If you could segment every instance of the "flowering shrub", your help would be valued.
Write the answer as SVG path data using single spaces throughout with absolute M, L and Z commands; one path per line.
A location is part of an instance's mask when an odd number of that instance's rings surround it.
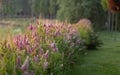
M 0 67 L 3 67 L 0 69 L 0 73 L 3 75 L 7 74 L 14 75 L 48 75 L 59 74 L 63 75 L 62 69 L 63 70 L 64 70 L 69 66 L 74 63 L 75 58 L 79 56 L 78 54 L 83 48 L 84 42 L 80 37 L 78 30 L 71 27 L 73 26 L 69 25 L 63 25 L 65 24 L 60 25 L 56 25 L 48 24 L 50 25 L 42 24 L 37 21 L 35 25 L 30 24 L 28 28 L 24 34 L 20 34 L 14 37 L 10 38 L 1 44 L 1 55 Z M 75 56 L 76 55 L 78 56 Z
M 67 25 L 63 24 L 61 25 L 43 24 L 38 21 L 37 20 L 36 25 L 34 25 L 30 24 L 28 28 L 24 34 L 19 34 L 16 36 L 10 38 L 2 43 L 1 42 L 0 53 L 0 75 L 7 75 L 5 74 L 14 75 L 64 75 L 64 71 L 66 70 L 67 71 L 72 64 L 74 64 L 79 57 L 80 54 L 79 53 L 86 48 L 85 45 L 85 39 L 81 38 L 79 27 L 77 28 L 76 28 L 71 25 Z
M 102 43 L 98 36 L 98 34 L 93 31 L 92 26 L 92 22 L 91 24 L 90 20 L 86 19 L 82 19 L 77 23 L 77 27 L 79 27 L 79 31 L 82 36 L 80 37 L 84 39 L 85 39 L 85 44 L 88 50 L 95 49 L 97 49 L 97 47 L 101 46 Z

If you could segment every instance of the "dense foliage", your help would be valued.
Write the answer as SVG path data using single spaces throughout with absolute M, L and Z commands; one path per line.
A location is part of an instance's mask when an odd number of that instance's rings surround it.
M 71 66 L 76 63 L 77 60 L 80 59 L 80 52 L 86 49 L 87 47 L 86 43 L 87 44 L 90 44 L 89 41 L 90 40 L 88 34 L 90 34 L 93 32 L 91 27 L 91 23 L 89 20 L 85 19 L 82 19 L 78 24 L 74 25 L 65 24 L 59 25 L 45 24 L 39 23 L 38 19 L 35 25 L 30 24 L 27 30 L 24 34 L 20 34 L 9 38 L 1 43 L 0 48 L 0 75 L 8 75 L 6 74 L 13 75 L 55 75 L 65 75 L 65 72 L 69 71 Z
M 75 23 L 79 21 L 82 18 L 87 18 L 91 20 L 93 24 L 92 24 L 94 28 L 99 28 L 96 30 L 103 28 L 106 22 L 107 22 L 107 18 L 108 14 L 107 11 L 108 7 L 108 3 L 107 0 L 88 0 L 90 1 L 86 0 L 8 0 L 10 1 L 6 0 L 2 0 L 0 3 L 1 6 L 0 11 L 0 15 L 8 16 L 9 18 L 10 14 L 12 16 L 27 16 L 32 17 L 30 16 L 39 17 L 53 19 L 58 19 L 64 21 L 65 21 L 65 20 L 71 23 Z M 118 18 L 120 17 L 119 15 Z
M 109 9 L 108 4 L 108 0 L 101 0 L 101 4 L 104 10 L 107 11 Z
M 37 17 L 40 16 L 44 18 L 56 18 L 63 21 L 66 20 L 71 23 L 75 23 L 79 21 L 82 18 L 86 18 L 90 19 L 93 23 L 94 27 L 101 27 L 103 26 L 105 22 L 104 22 L 106 18 L 106 13 L 103 11 L 100 0 L 88 0 L 90 1 L 86 0 L 10 0 L 8 1 L 4 0 L 2 1 L 3 3 L 3 8 L 2 6 L 3 10 L 2 10 L 6 16 L 6 14 L 11 14 L 16 15 L 14 14 L 20 15 L 18 14 L 27 15 L 31 16 L 32 15 Z M 105 7 L 104 5 L 103 7 Z

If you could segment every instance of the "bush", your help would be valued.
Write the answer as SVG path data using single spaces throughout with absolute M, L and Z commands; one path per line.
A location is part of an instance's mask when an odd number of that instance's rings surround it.
M 0 68 L 1 66 L 0 73 L 3 75 L 9 74 L 12 75 L 41 75 L 39 74 L 46 75 L 54 74 L 57 75 L 64 75 L 64 73 L 62 72 L 68 71 L 71 64 L 74 64 L 78 57 L 81 50 L 84 50 L 84 43 L 79 34 L 78 30 L 76 30 L 70 25 L 54 25 L 50 24 L 48 25 L 40 23 L 37 21 L 36 25 L 34 25 L 30 24 L 27 31 L 23 34 L 20 34 L 14 37 L 9 38 L 1 44 L 0 50 L 2 57 L 1 55 Z
M 69 71 L 71 66 L 76 63 L 76 62 L 79 58 L 80 54 L 81 51 L 85 50 L 87 41 L 89 40 L 89 36 L 88 35 L 90 31 L 89 28 L 90 27 L 89 25 L 88 29 L 83 29 L 87 27 L 85 27 L 82 28 L 81 24 L 77 24 L 77 27 L 76 27 L 72 25 L 66 25 L 64 24 L 60 25 L 56 25 L 48 24 L 48 25 L 40 23 L 37 20 L 36 25 L 34 25 L 30 24 L 30 25 L 24 34 L 20 34 L 16 36 L 12 37 L 9 38 L 1 43 L 0 50 L 0 73 L 2 75 L 10 74 L 11 75 L 52 75 L 65 75 L 64 71 L 65 72 Z M 87 24 L 85 25 L 87 26 Z
M 98 36 L 98 34 L 94 32 L 93 31 L 90 35 L 89 33 L 89 42 L 90 43 L 86 44 L 88 50 L 92 50 L 96 49 L 102 45 L 102 43 Z
M 77 24 L 77 25 L 75 26 L 79 28 L 79 32 L 81 36 L 81 38 L 85 40 L 85 45 L 88 50 L 91 50 L 96 49 L 100 46 L 101 46 L 102 43 L 100 39 L 99 38 L 98 34 L 93 31 L 92 24 L 90 20 L 83 18 L 85 19 L 81 19 Z

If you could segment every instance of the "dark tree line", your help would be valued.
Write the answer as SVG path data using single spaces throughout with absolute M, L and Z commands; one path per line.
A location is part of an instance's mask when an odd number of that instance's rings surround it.
M 93 27 L 101 28 L 103 27 L 107 17 L 107 14 L 103 9 L 101 5 L 101 1 L 99 0 L 58 0 L 59 8 L 57 15 L 57 19 L 58 18 L 61 20 L 66 20 L 66 18 L 68 22 L 74 23 L 78 22 L 81 18 L 87 18 L 91 20 L 94 26 Z
M 32 16 L 30 15 L 35 16 L 39 16 L 40 15 L 45 18 L 56 18 L 56 16 L 58 8 L 57 0 L 1 0 L 2 8 L 0 11 L 5 15 L 27 15 Z
M 30 15 L 35 16 L 40 16 L 44 18 L 49 18 L 53 19 L 56 18 L 60 20 L 66 20 L 71 23 L 75 23 L 79 21 L 81 17 L 82 18 L 87 18 L 91 20 L 94 24 L 94 25 L 102 27 L 106 18 L 106 12 L 104 12 L 102 7 L 101 4 L 100 0 L 2 0 L 2 9 L 3 7 L 2 12 L 5 14 L 10 14 L 12 15 L 19 14 L 17 15 L 22 14 L 26 14 L 32 16 Z M 12 3 L 14 4 L 11 4 Z
M 1 5 L 2 9 L 0 10 L 1 14 L 6 15 L 19 15 L 30 14 L 31 8 L 30 7 L 29 0 L 1 0 L 2 7 Z

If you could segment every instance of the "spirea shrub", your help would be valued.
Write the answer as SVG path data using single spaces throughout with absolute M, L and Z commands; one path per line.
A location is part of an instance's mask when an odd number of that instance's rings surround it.
M 78 27 L 74 27 L 71 25 L 66 24 L 68 25 L 63 24 L 59 25 L 45 24 L 41 23 L 37 20 L 35 25 L 31 24 L 29 26 L 26 30 L 24 34 L 19 34 L 15 36 L 11 37 L 1 43 L 0 48 L 0 75 L 64 75 L 64 72 L 69 70 L 71 66 L 71 65 L 75 64 L 78 59 L 80 59 L 80 52 L 84 50 L 86 47 L 86 38 L 90 37 L 89 36 L 83 37 L 83 35 L 80 35 L 83 33 L 79 24 Z M 88 31 L 84 33 L 87 33 L 88 34 L 89 31 Z
M 0 59 L 0 74 L 3 75 L 9 74 L 10 75 L 64 75 L 64 70 L 67 70 L 70 65 L 71 67 L 71 64 L 74 64 L 77 59 L 78 57 L 79 59 L 79 52 L 83 50 L 84 48 L 84 41 L 81 37 L 78 31 L 78 29 L 74 29 L 71 25 L 66 25 L 62 24 L 62 25 L 43 24 L 38 21 L 37 20 L 36 25 L 33 25 L 31 23 L 24 34 L 19 34 L 13 37 L 9 38 L 2 43 L 0 49 L 1 50 L 0 53 L 1 54 Z

